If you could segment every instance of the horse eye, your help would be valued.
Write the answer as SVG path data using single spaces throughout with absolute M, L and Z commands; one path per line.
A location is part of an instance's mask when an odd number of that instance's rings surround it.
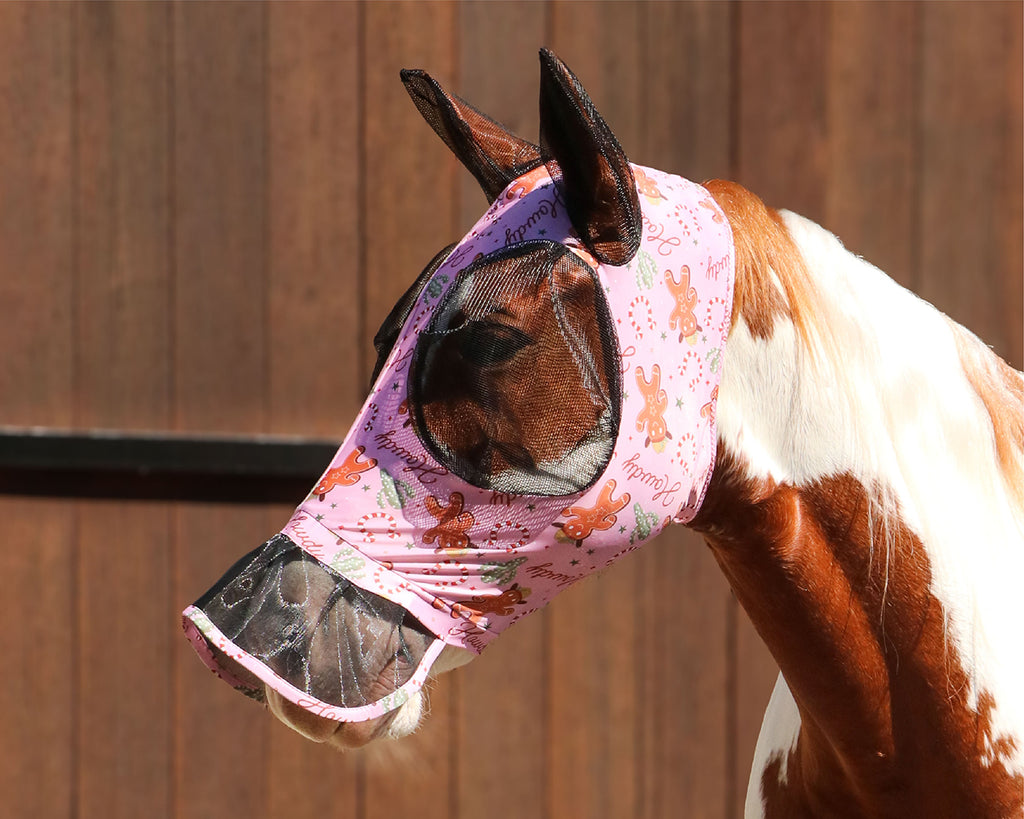
M 507 361 L 523 348 L 533 343 L 530 336 L 516 328 L 501 324 L 481 322 L 471 322 L 458 332 L 458 349 L 463 359 L 472 365 L 481 368 L 486 368 L 498 365 Z

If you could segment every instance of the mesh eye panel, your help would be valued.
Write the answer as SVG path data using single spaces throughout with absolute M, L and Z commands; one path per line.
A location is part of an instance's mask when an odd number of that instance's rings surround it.
M 436 254 L 430 262 L 394 306 L 374 336 L 373 343 L 377 355 L 377 359 L 370 382 L 372 388 L 395 344 L 402 328 L 424 288 L 455 247 L 453 242 Z
M 616 339 L 604 294 L 593 270 L 566 247 L 548 241 L 530 241 L 492 253 L 460 273 L 417 342 L 410 374 L 410 403 L 418 434 L 441 464 L 474 486 L 517 494 L 568 495 L 589 487 L 607 466 L 619 428 L 621 396 Z
M 284 535 L 278 535 L 237 563 L 197 604 L 227 638 L 298 689 L 328 704 L 349 708 L 368 705 L 396 691 L 410 679 L 435 637 L 400 606 L 352 584 L 306 553 Z M 242 680 L 252 680 L 252 676 L 235 665 L 231 670 Z

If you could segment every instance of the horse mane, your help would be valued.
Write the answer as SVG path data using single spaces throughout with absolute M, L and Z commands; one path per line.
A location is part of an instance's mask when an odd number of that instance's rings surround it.
M 736 182 L 715 179 L 703 184 L 723 210 L 732 227 L 735 252 L 735 275 L 732 328 L 742 316 L 754 337 L 765 339 L 771 337 L 776 319 L 784 318 L 792 321 L 805 344 L 814 347 L 811 320 L 814 314 L 811 278 L 800 253 L 784 225 L 779 211 L 767 208 L 761 199 Z
M 830 317 L 836 308 L 821 291 L 781 212 L 767 207 L 760 198 L 733 181 L 711 180 L 704 185 L 725 213 L 732 227 L 735 251 L 735 278 L 732 329 L 741 318 L 754 338 L 770 339 L 779 320 L 791 322 L 813 369 L 834 370 L 834 362 L 842 361 L 845 347 Z M 998 468 L 1019 522 L 1024 526 L 1024 376 L 1005 363 L 972 333 L 943 315 L 955 342 L 963 374 L 984 406 L 990 424 Z M 888 510 L 892 504 L 878 496 L 878 508 Z M 925 309 L 935 309 L 915 297 L 915 301 Z M 904 289 L 891 282 L 894 292 Z
M 1008 489 L 1020 512 L 1024 517 L 1024 375 L 1010 367 L 972 333 L 949 319 L 964 372 L 973 389 L 983 403 L 991 421 L 998 461 Z

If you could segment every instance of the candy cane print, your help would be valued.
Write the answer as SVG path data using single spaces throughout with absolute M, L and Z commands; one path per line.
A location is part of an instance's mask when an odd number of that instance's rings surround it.
M 436 580 L 435 585 L 443 587 L 452 587 L 465 584 L 469 576 L 469 570 L 467 566 L 459 563 L 451 558 L 437 563 L 431 568 L 424 570 L 424 574 L 430 576 L 438 575 L 446 566 L 453 566 L 458 570 L 456 579 L 450 580 Z
M 506 520 L 496 524 L 491 530 L 485 546 L 493 548 L 498 545 L 497 542 L 502 531 L 518 532 L 522 536 L 511 546 L 506 546 L 504 550 L 508 553 L 512 553 L 518 548 L 526 545 L 530 539 L 530 532 L 526 527 L 519 523 L 510 520 Z
M 357 524 L 365 542 L 370 543 L 375 542 L 376 538 L 381 534 L 389 539 L 394 540 L 399 537 L 396 518 L 385 512 L 373 512 L 362 516 L 358 519 Z M 381 521 L 386 525 L 386 530 L 382 534 L 379 528 Z
M 631 324 L 638 337 L 642 339 L 644 330 L 641 324 L 646 324 L 649 331 L 655 329 L 655 324 L 649 300 L 646 296 L 637 296 L 630 302 L 628 314 L 630 319 Z M 643 311 L 646 313 L 646 322 L 643 321 L 643 317 L 638 314 L 638 306 L 642 306 Z

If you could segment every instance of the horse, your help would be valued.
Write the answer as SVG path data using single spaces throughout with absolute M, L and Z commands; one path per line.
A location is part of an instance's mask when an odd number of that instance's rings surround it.
M 648 221 L 649 203 L 664 200 L 672 178 L 631 164 L 579 81 L 555 55 L 541 51 L 541 144 L 521 140 L 420 71 L 403 71 L 403 81 L 424 117 L 481 184 L 492 205 L 469 238 L 440 252 L 389 314 L 375 340 L 379 356 L 359 447 L 347 446 L 258 567 L 232 572 L 186 615 L 197 648 L 232 681 L 265 701 L 275 716 L 310 739 L 346 748 L 413 732 L 425 714 L 422 682 L 471 660 L 495 630 L 543 604 L 538 589 L 550 581 L 553 595 L 573 579 L 564 568 L 616 536 L 604 566 L 665 525 L 681 522 L 702 535 L 739 601 L 781 668 L 751 763 L 745 817 L 1011 817 L 1024 813 L 1024 601 L 1024 378 L 968 331 L 849 251 L 829 231 L 791 212 L 774 210 L 737 183 L 715 180 L 693 188 L 694 252 L 718 229 L 729 239 L 730 252 L 666 271 L 644 267 L 641 249 L 667 239 Z M 468 490 L 426 492 L 415 544 L 390 512 L 369 512 L 325 540 L 314 537 L 313 513 L 379 471 L 380 507 L 412 514 L 413 496 L 450 473 L 497 496 L 553 508 L 545 545 L 570 550 L 566 564 L 528 562 L 523 524 L 486 524 Z M 677 358 L 721 324 L 720 366 L 683 429 L 665 390 L 678 361 L 635 366 L 622 336 L 608 337 L 615 322 L 662 333 Z M 300 661 L 305 690 L 290 688 L 265 669 L 281 652 L 276 608 L 261 636 L 271 647 L 242 649 L 206 613 L 253 595 L 254 582 L 277 607 L 294 607 L 310 640 Z M 654 514 L 640 500 L 664 496 L 669 486 L 622 451 L 625 431 L 645 463 L 694 443 L 697 422 L 709 425 L 708 469 L 671 493 L 672 515 Z M 484 255 L 473 245 L 507 208 L 530 205 L 517 224 L 539 229 L 544 204 L 564 217 L 567 235 L 532 242 L 510 230 L 503 249 Z M 663 287 L 670 312 L 663 328 L 638 298 L 620 315 L 605 304 L 601 264 L 617 275 Z M 312 679 L 341 652 L 359 655 L 333 689 L 361 689 L 360 697 L 309 693 Z M 424 604 L 394 572 L 430 575 L 436 593 Z M 720 314 L 706 308 L 705 282 L 729 273 Z M 416 546 L 438 554 L 431 568 L 402 564 L 402 551 Z M 384 405 L 395 373 L 410 373 L 400 396 Z M 619 525 L 635 499 L 636 530 Z M 390 406 L 394 427 L 374 427 Z M 609 481 L 606 467 L 618 459 L 621 470 Z M 431 458 L 405 443 L 419 438 Z M 639 410 L 623 410 L 631 390 Z

